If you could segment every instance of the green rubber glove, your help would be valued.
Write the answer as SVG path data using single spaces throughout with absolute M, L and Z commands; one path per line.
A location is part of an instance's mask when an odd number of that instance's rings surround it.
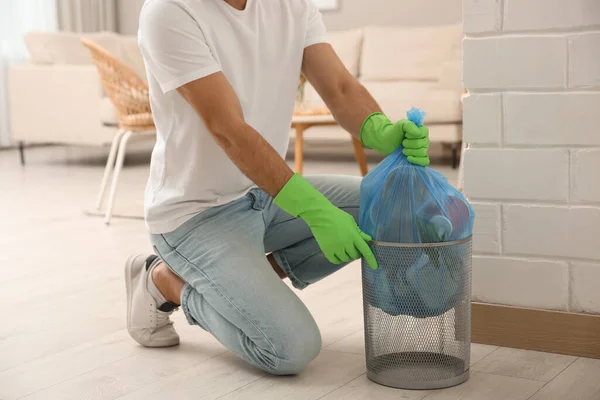
M 294 174 L 274 199 L 275 204 L 288 213 L 305 221 L 308 225 L 324 255 L 332 263 L 337 264 L 344 263 L 364 257 L 369 266 L 373 269 L 377 269 L 377 262 L 367 242 L 373 240 L 370 236 L 360 231 L 353 217 L 349 214 L 336 207 L 304 178 L 298 174 Z
M 394 124 L 382 113 L 373 113 L 363 123 L 361 130 L 361 141 L 363 145 L 376 151 L 384 155 L 388 155 L 395 151 L 401 145 L 404 147 L 402 152 L 407 158 L 409 162 L 421 166 L 426 166 L 431 163 L 428 156 L 429 140 L 429 134 L 428 129 L 425 125 L 419 127 L 412 122 L 407 120 L 401 120 Z

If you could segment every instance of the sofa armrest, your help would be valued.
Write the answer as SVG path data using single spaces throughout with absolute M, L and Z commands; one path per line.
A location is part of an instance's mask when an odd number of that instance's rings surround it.
M 105 128 L 101 122 L 101 102 L 103 92 L 98 73 L 94 65 L 45 65 L 25 64 L 10 68 L 8 84 L 12 140 L 34 143 L 104 144 L 111 142 L 114 129 Z

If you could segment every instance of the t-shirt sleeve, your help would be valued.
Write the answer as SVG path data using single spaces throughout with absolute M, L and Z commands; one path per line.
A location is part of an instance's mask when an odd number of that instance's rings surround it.
M 184 9 L 178 4 L 162 1 L 152 1 L 145 4 L 140 15 L 140 26 L 138 35 L 140 48 L 147 67 L 151 73 L 155 77 L 164 93 L 174 90 L 188 83 L 219 71 L 221 67 L 215 59 L 208 45 L 198 22 Z
M 306 37 L 304 46 L 305 48 L 314 44 L 321 43 L 327 43 L 327 35 L 325 26 L 323 22 L 322 15 L 312 0 L 306 0 L 308 4 L 308 20 Z

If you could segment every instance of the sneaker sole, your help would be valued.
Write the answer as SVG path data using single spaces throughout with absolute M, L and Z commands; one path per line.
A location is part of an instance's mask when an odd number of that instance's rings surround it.
M 159 340 L 154 340 L 152 343 L 141 340 L 134 335 L 130 329 L 131 325 L 131 305 L 133 294 L 133 290 L 131 286 L 134 278 L 132 268 L 136 258 L 141 257 L 145 257 L 142 255 L 137 255 L 133 256 L 130 256 L 126 262 L 124 271 L 125 275 L 125 279 L 127 300 L 127 318 L 126 322 L 127 330 L 131 337 L 137 342 L 143 346 L 148 347 L 170 347 L 179 345 L 179 339 L 175 342 L 164 342 L 164 343 Z

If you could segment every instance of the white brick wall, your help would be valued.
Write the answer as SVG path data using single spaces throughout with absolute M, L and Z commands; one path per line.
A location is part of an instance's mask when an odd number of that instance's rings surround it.
M 464 139 L 471 146 L 464 155 L 464 191 L 472 201 L 477 214 L 474 231 L 473 298 L 478 301 L 528 307 L 600 314 L 600 0 L 463 0 L 465 39 L 463 43 L 464 86 L 470 91 L 464 102 Z
M 500 226 L 501 222 L 500 205 L 496 204 L 472 203 L 476 216 L 473 233 L 473 252 L 490 253 L 500 253 Z
M 503 27 L 505 32 L 516 31 L 548 30 L 591 27 L 600 25 L 600 2 L 597 0 L 504 0 L 504 16 Z
M 468 89 L 497 88 L 562 88 L 566 87 L 567 51 L 567 38 L 563 36 L 524 36 L 520 37 L 466 38 L 463 42 L 464 71 L 463 76 L 464 84 Z
M 596 0 L 463 0 L 463 21 L 465 34 L 474 34 L 499 31 L 507 32 L 526 31 L 552 31 L 573 29 L 577 30 L 588 27 L 592 28 L 600 25 L 600 3 Z
M 541 206 L 535 205 L 503 205 L 503 216 L 504 252 L 508 254 L 518 254 L 534 256 L 545 256 L 549 258 L 561 257 L 578 258 L 600 260 L 600 208 L 595 207 Z
M 473 148 L 467 150 L 464 155 L 465 180 L 464 187 L 470 198 L 474 200 L 482 199 L 507 200 L 533 200 L 566 201 L 569 193 L 569 172 L 568 151 L 564 149 L 545 149 L 541 150 L 531 149 L 489 149 Z
M 575 262 L 571 264 L 571 292 L 573 293 L 571 301 L 571 307 L 570 311 L 577 312 L 588 312 L 597 313 L 600 308 L 600 296 L 598 296 L 600 279 L 600 263 L 591 263 Z
M 504 121 L 506 145 L 600 145 L 600 92 L 582 93 L 560 93 L 531 93 L 525 94 L 505 93 L 503 97 L 505 117 Z M 596 53 L 600 56 L 600 46 Z
M 502 98 L 500 94 L 470 94 L 465 97 L 463 105 L 463 136 L 464 140 L 470 143 L 497 145 L 501 145 L 502 131 Z
M 501 29 L 502 19 L 502 0 L 463 0 L 463 24 L 465 33 L 476 33 L 483 32 L 498 31 Z
M 493 257 L 475 256 L 473 266 L 473 301 L 510 304 L 516 306 L 562 310 L 566 309 L 568 302 L 568 266 L 566 262 L 529 260 L 525 259 L 514 259 L 503 257 Z
M 600 86 L 600 32 L 584 33 L 574 35 L 569 37 L 568 45 L 569 47 L 569 79 L 568 86 L 571 88 L 585 88 L 589 87 Z M 600 1 L 597 2 L 600 6 Z
M 571 201 L 575 203 L 580 202 L 591 202 L 600 203 L 600 149 L 586 149 L 584 150 L 572 150 L 571 155 Z

